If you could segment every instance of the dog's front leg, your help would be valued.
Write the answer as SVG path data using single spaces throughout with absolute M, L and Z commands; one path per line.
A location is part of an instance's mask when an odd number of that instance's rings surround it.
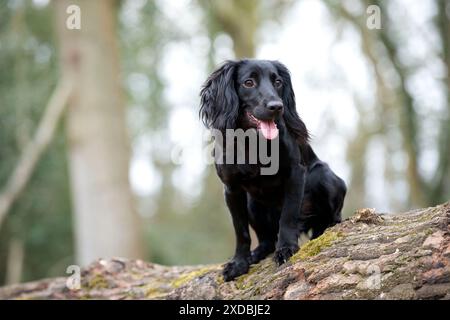
M 236 248 L 234 257 L 225 265 L 223 272 L 224 280 L 229 281 L 237 277 L 248 272 L 249 268 L 250 248 L 250 239 L 248 219 L 247 203 L 246 192 L 240 188 L 232 188 L 228 186 L 225 186 L 225 200 L 231 214 L 236 238 Z
M 305 179 L 305 168 L 300 165 L 295 165 L 292 169 L 287 182 L 279 226 L 278 239 L 274 259 L 280 265 L 286 262 L 292 255 L 298 251 L 298 239 L 301 227 L 300 225 L 301 207 L 303 199 Z

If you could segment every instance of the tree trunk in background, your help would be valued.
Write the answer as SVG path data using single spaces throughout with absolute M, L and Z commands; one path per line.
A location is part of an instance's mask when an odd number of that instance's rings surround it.
M 9 245 L 9 249 L 7 261 L 6 284 L 13 284 L 21 282 L 22 273 L 24 261 L 24 245 L 23 240 L 16 238 L 11 238 Z
M 258 16 L 258 11 L 260 4 L 260 2 L 256 0 L 249 0 L 245 1 L 237 0 L 232 0 L 228 1 L 218 1 L 214 2 L 204 1 L 200 1 L 200 3 L 210 15 L 213 21 L 210 21 L 210 28 L 214 29 L 212 33 L 217 30 L 221 30 L 227 33 L 233 40 L 233 50 L 236 58 L 253 58 L 255 54 L 255 50 L 256 34 L 258 27 L 261 22 Z
M 70 102 L 67 117 L 68 154 L 74 212 L 77 260 L 82 266 L 100 257 L 123 256 L 133 258 L 142 258 L 143 252 L 140 229 L 128 178 L 130 152 L 126 124 L 125 105 L 121 86 L 118 49 L 116 41 L 115 1 L 91 1 L 87 0 L 71 1 L 59 1 L 54 2 L 56 14 L 56 29 L 59 35 L 61 70 L 63 74 L 73 77 L 75 85 L 73 98 Z M 66 19 L 70 16 L 66 11 L 67 7 L 74 4 L 81 8 L 81 30 L 69 30 L 66 26 Z
M 430 195 L 430 203 L 437 203 L 446 197 L 450 194 L 450 153 L 447 148 L 450 144 L 450 20 L 449 16 L 450 4 L 447 0 L 437 0 L 438 14 L 436 21 L 436 26 L 439 31 L 442 44 L 442 52 L 441 57 L 447 69 L 445 78 L 443 79 L 446 90 L 447 97 L 446 104 L 446 117 L 443 118 L 440 128 L 439 142 L 438 146 L 439 154 L 439 162 L 433 182 L 434 188 Z

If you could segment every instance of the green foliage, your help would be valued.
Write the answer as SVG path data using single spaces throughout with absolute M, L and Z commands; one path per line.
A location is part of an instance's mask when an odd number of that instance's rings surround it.
M 209 166 L 198 184 L 199 196 L 191 201 L 183 201 L 183 196 L 173 183 L 172 178 L 177 168 L 166 155 L 171 143 L 152 143 L 159 137 L 168 135 L 168 125 L 172 109 L 164 94 L 167 87 L 161 68 L 166 46 L 174 42 L 189 41 L 193 35 L 184 30 L 179 30 L 162 9 L 162 1 L 148 1 L 138 10 L 135 19 L 126 18 L 126 12 L 133 1 L 117 1 L 118 15 L 117 35 L 119 40 L 123 83 L 130 119 L 129 124 L 133 144 L 144 136 L 153 146 L 148 157 L 162 178 L 161 188 L 151 197 L 139 200 L 140 207 L 151 206 L 153 214 L 142 221 L 150 249 L 150 258 L 154 262 L 172 265 L 223 262 L 231 255 L 234 242 L 231 220 L 223 200 L 222 186 L 215 174 L 213 166 Z M 369 193 L 366 179 L 368 146 L 374 138 L 383 139 L 388 156 L 398 151 L 407 156 L 406 162 L 414 164 L 420 158 L 422 140 L 434 138 L 412 120 L 409 132 L 401 129 L 407 124 L 405 115 L 418 118 L 429 111 L 406 85 L 417 70 L 423 69 L 427 65 L 403 58 L 402 44 L 413 35 L 408 28 L 403 28 L 386 4 L 382 4 L 386 26 L 383 30 L 368 32 L 365 28 L 364 16 L 347 9 L 349 5 L 336 1 L 322 1 L 330 13 L 339 39 L 340 29 L 356 30 L 361 39 L 361 49 L 368 59 L 368 69 L 374 69 L 374 91 L 387 96 L 368 106 L 370 112 L 355 107 L 359 120 L 353 141 L 346 141 L 351 176 L 346 206 L 350 208 L 363 206 Z M 0 7 L 0 188 L 4 186 L 24 147 L 31 138 L 58 79 L 58 49 L 54 37 L 52 6 L 38 7 L 29 1 L 2 1 Z M 0 285 L 4 284 L 11 239 L 18 239 L 23 243 L 25 256 L 22 281 L 63 274 L 67 266 L 74 263 L 73 221 L 66 153 L 66 144 L 63 123 L 50 147 L 40 161 L 29 183 L 0 228 Z M 292 1 L 209 1 L 197 0 L 189 4 L 201 12 L 203 25 L 210 44 L 209 52 L 205 58 L 205 66 L 210 70 L 215 62 L 215 39 L 224 33 L 231 37 L 236 55 L 253 56 L 257 50 L 259 28 L 269 20 L 283 29 L 283 13 L 292 6 Z M 448 200 L 450 159 L 448 155 L 449 107 L 448 100 L 444 109 L 427 118 L 429 128 L 436 124 L 436 140 L 441 141 L 435 149 L 438 159 L 436 176 L 429 179 L 421 178 L 420 166 L 398 169 L 393 156 L 386 160 L 386 181 L 391 184 L 400 182 L 416 186 L 428 204 Z M 438 44 L 434 56 L 428 59 L 446 66 L 450 65 L 448 29 L 448 19 L 442 11 L 443 1 L 436 1 L 437 9 L 436 39 L 442 42 L 442 49 Z M 293 259 L 305 259 L 319 253 L 341 235 L 329 232 L 303 246 Z M 133 76 L 135 82 L 148 83 L 145 94 L 136 93 L 132 88 Z M 449 76 L 444 74 L 440 80 L 443 88 L 448 88 Z M 245 276 L 238 280 L 243 288 L 248 285 Z M 366 1 L 352 1 L 364 8 Z M 418 200 L 410 191 L 409 201 Z M 382 79 L 398 79 L 386 83 Z M 448 89 L 441 89 L 444 94 L 448 96 Z
M 37 8 L 27 3 L 14 9 L 0 4 L 0 19 L 2 26 L 0 30 L 0 104 L 0 186 L 4 185 L 16 164 L 21 151 L 32 136 L 57 80 L 56 51 L 52 34 L 52 17 L 50 8 Z M 51 146 L 39 163 L 27 187 L 8 215 L 0 230 L 0 285 L 5 281 L 10 239 L 19 239 L 24 245 L 24 259 L 22 281 L 64 274 L 67 266 L 73 263 L 73 249 L 71 210 L 63 128 L 60 128 Z

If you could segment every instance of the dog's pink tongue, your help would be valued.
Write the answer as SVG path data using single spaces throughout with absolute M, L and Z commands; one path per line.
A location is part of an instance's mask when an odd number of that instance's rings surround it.
M 270 121 L 260 121 L 260 129 L 264 137 L 269 140 L 275 139 L 278 135 L 278 131 L 279 131 L 274 121 L 272 120 Z

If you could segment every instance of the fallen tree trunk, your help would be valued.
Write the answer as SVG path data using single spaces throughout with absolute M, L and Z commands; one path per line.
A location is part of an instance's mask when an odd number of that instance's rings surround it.
M 318 239 L 305 243 L 297 254 L 287 263 L 279 267 L 269 258 L 251 267 L 249 274 L 242 276 L 231 282 L 224 283 L 220 273 L 221 265 L 183 267 L 168 267 L 135 260 L 116 259 L 96 261 L 81 272 L 81 288 L 71 291 L 66 285 L 67 278 L 58 278 L 11 286 L 0 289 L 0 298 L 5 299 L 211 299 L 450 299 L 450 202 L 440 206 L 392 215 L 380 215 L 369 209 L 360 210 L 350 219 L 328 230 Z

